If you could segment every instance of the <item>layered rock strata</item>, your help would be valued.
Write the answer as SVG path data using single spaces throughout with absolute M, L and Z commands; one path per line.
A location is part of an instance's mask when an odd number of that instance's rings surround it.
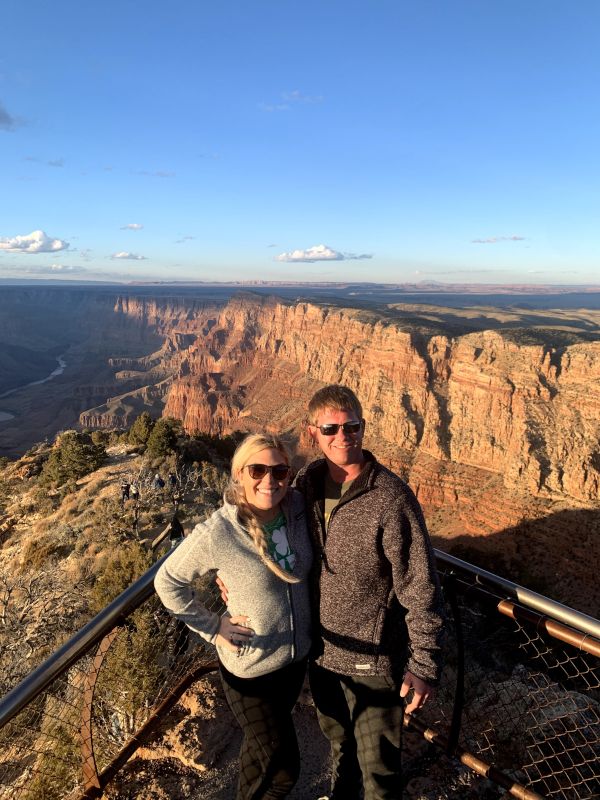
M 236 430 L 266 429 L 289 434 L 305 457 L 312 454 L 303 424 L 307 402 L 315 388 L 336 381 L 352 386 L 362 400 L 367 424 L 366 446 L 409 481 L 423 505 L 438 546 L 454 548 L 469 560 L 482 560 L 492 570 L 550 592 L 559 599 L 588 610 L 595 591 L 577 543 L 586 540 L 592 561 L 600 555 L 597 544 L 600 455 L 600 340 L 560 347 L 518 342 L 518 333 L 479 332 L 453 338 L 416 332 L 357 311 L 238 296 L 222 307 L 156 307 L 152 302 L 119 304 L 115 310 L 142 325 L 149 325 L 163 337 L 163 347 L 146 358 L 114 365 L 146 380 L 144 387 L 118 398 L 119 415 L 137 415 L 153 390 L 166 415 L 180 418 L 188 432 L 205 431 L 220 435 Z M 84 425 L 114 425 L 115 401 L 81 416 Z
M 304 445 L 300 425 L 307 399 L 317 386 L 334 381 L 354 387 L 364 406 L 369 440 L 394 466 L 419 473 L 414 461 L 425 458 L 440 463 L 435 486 L 422 488 L 443 503 L 459 496 L 461 489 L 452 482 L 452 469 L 500 477 L 502 486 L 529 496 L 595 502 L 600 498 L 600 341 L 561 347 L 521 344 L 493 330 L 453 338 L 417 334 L 382 320 L 364 319 L 360 312 L 241 296 L 220 307 L 189 303 L 169 305 L 129 298 L 117 302 L 114 312 L 151 328 L 164 337 L 162 349 L 143 359 L 112 360 L 123 379 L 143 380 L 164 398 L 164 413 L 182 419 L 186 430 L 224 433 L 237 428 L 268 427 L 295 433 Z M 82 424 L 112 424 L 95 409 L 82 415 Z

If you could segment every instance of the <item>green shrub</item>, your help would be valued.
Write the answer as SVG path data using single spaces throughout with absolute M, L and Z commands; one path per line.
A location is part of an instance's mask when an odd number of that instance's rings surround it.
M 149 569 L 152 563 L 152 556 L 137 540 L 122 544 L 117 550 L 112 553 L 97 580 L 91 592 L 91 598 L 92 610 L 96 613 L 103 609 L 116 597 Z
M 74 481 L 98 469 L 103 463 L 106 457 L 106 451 L 104 446 L 93 443 L 90 436 L 72 431 L 68 431 L 59 436 L 49 456 L 42 469 L 40 480 L 41 485 L 46 486 L 51 485 L 60 486 L 70 480 Z
M 144 445 L 147 443 L 155 424 L 153 420 L 148 412 L 144 412 L 138 416 L 132 425 L 128 433 L 128 439 L 130 443 Z
M 164 457 L 176 450 L 177 443 L 177 439 L 181 432 L 181 422 L 171 417 L 165 417 L 158 420 L 155 424 L 151 432 L 147 441 L 147 454 L 152 458 Z

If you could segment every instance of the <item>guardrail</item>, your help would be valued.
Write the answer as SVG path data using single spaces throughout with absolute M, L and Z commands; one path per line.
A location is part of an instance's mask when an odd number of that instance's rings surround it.
M 419 733 L 434 746 L 492 783 L 485 789 L 491 797 L 493 784 L 498 785 L 498 797 L 581 799 L 600 797 L 600 622 L 513 583 L 446 554 L 435 551 L 448 607 L 449 627 L 445 668 L 436 700 L 415 717 L 405 717 L 406 730 Z M 215 668 L 214 656 L 201 640 L 167 615 L 153 592 L 153 579 L 160 561 L 0 701 L 0 799 L 26 800 L 97 797 L 151 731 L 197 677 Z M 203 590 L 206 604 L 218 611 L 220 600 L 213 582 L 207 578 Z M 427 753 L 407 766 L 407 777 L 427 768 Z M 447 796 L 460 797 L 458 789 Z

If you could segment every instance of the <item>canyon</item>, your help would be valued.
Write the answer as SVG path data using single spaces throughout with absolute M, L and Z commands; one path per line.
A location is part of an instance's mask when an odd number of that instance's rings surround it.
M 350 385 L 362 400 L 367 425 L 365 446 L 409 482 L 423 506 L 436 543 L 517 580 L 553 590 L 554 596 L 596 614 L 600 603 L 593 574 L 595 559 L 600 553 L 598 514 L 600 495 L 600 314 L 597 310 L 453 309 L 407 302 L 350 308 L 325 302 L 287 299 L 247 292 L 226 297 L 112 290 L 10 288 L 0 300 L 0 339 L 13 347 L 29 347 L 33 363 L 61 351 L 68 365 L 64 372 L 45 385 L 14 392 L 0 402 L 0 411 L 15 418 L 0 421 L 0 449 L 8 456 L 61 427 L 108 428 L 127 427 L 141 411 L 180 418 L 186 431 L 222 435 L 232 431 L 265 429 L 282 432 L 296 445 L 299 461 L 313 456 L 303 423 L 308 399 L 318 386 L 332 382 Z M 43 326 L 25 324 L 36 309 L 43 317 Z

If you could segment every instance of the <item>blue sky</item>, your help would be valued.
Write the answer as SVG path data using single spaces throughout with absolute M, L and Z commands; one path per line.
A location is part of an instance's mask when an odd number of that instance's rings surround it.
M 232 1 L 227 3 L 131 1 L 3 0 L 0 54 L 0 277 L 138 280 L 341 280 L 600 284 L 600 4 L 595 0 L 411 0 Z

